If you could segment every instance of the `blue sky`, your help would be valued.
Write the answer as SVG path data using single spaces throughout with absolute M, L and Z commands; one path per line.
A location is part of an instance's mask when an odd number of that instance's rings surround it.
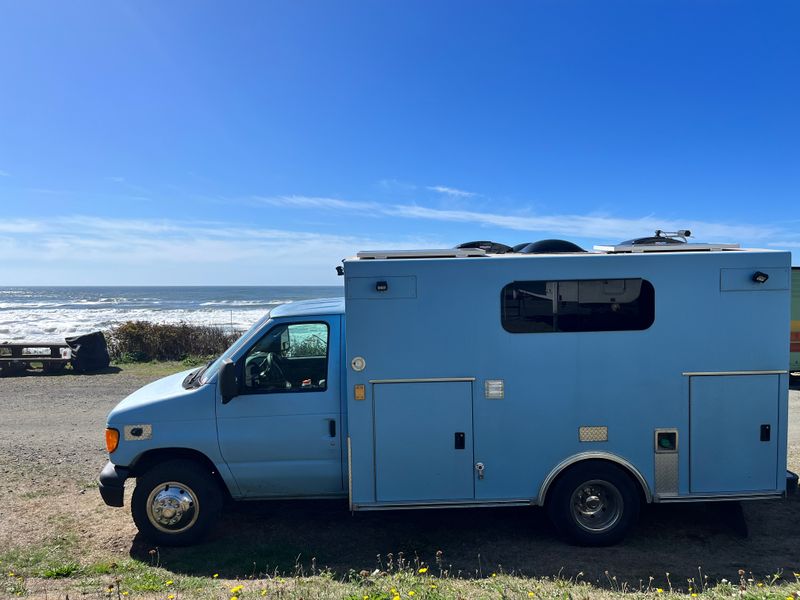
M 0 22 L 0 285 L 122 284 L 336 284 L 334 265 L 361 249 L 451 246 L 471 239 L 491 239 L 511 244 L 554 236 L 589 246 L 650 234 L 655 229 L 692 228 L 698 240 L 800 250 L 800 150 L 800 3 L 696 0 L 468 2 L 393 1 L 333 2 L 49 1 L 2 3 Z

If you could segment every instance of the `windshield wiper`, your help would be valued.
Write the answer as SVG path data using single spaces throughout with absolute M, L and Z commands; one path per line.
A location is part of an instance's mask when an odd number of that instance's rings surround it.
M 184 380 L 182 384 L 184 389 L 188 389 L 192 387 L 196 387 L 194 382 L 199 382 L 201 375 L 213 364 L 214 360 L 208 362 L 205 366 L 197 369 L 189 374 Z

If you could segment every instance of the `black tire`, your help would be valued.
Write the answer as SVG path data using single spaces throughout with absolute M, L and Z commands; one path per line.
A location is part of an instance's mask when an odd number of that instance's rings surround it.
M 636 484 L 628 473 L 621 468 L 607 462 L 591 461 L 575 465 L 559 476 L 547 496 L 546 505 L 549 515 L 558 530 L 573 543 L 582 546 L 606 546 L 615 544 L 622 540 L 638 521 L 641 504 L 641 499 Z
M 207 468 L 192 460 L 174 459 L 156 465 L 138 477 L 131 501 L 131 510 L 134 521 L 140 533 L 152 543 L 167 546 L 182 546 L 195 543 L 203 537 L 218 518 L 223 504 L 223 496 L 219 486 Z

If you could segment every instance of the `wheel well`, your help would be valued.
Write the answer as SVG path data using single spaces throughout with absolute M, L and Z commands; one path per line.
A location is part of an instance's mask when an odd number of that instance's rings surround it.
M 548 493 L 563 476 L 575 467 L 595 464 L 615 467 L 629 477 L 638 493 L 640 500 L 644 503 L 651 502 L 649 490 L 645 481 L 632 465 L 616 460 L 605 458 L 587 458 L 577 460 L 558 467 L 553 471 L 557 473 L 554 477 L 548 476 L 543 485 L 538 504 L 544 505 L 546 501 Z
M 179 459 L 190 460 L 200 465 L 208 470 L 219 486 L 225 496 L 229 499 L 231 498 L 230 492 L 214 463 L 204 454 L 195 450 L 184 448 L 162 448 L 158 449 L 150 450 L 138 457 L 131 467 L 130 477 L 138 477 L 142 475 L 154 466 L 169 460 Z

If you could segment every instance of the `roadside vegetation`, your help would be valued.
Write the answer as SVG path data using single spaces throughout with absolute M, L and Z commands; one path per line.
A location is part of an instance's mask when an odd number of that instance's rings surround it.
M 141 321 L 129 321 L 114 327 L 105 333 L 111 359 L 116 363 L 163 361 L 188 361 L 199 364 L 220 354 L 236 340 L 240 333 L 227 331 L 218 327 L 193 325 L 185 323 L 170 324 Z
M 431 565 L 416 558 L 408 560 L 401 554 L 376 557 L 375 570 L 338 574 L 317 566 L 315 559 L 305 566 L 298 562 L 291 573 L 257 571 L 255 560 L 252 574 L 238 579 L 227 579 L 212 571 L 205 576 L 187 575 L 161 568 L 158 549 L 149 551 L 150 563 L 129 559 L 82 564 L 77 557 L 81 554 L 73 541 L 61 539 L 37 549 L 13 550 L 0 554 L 0 597 L 67 598 L 70 594 L 96 598 L 160 598 L 165 600 L 206 599 L 242 600 L 261 598 L 279 598 L 283 600 L 339 599 L 346 600 L 430 600 L 527 599 L 578 600 L 623 598 L 631 600 L 649 599 L 714 600 L 731 599 L 800 600 L 800 573 L 776 574 L 760 580 L 741 569 L 731 581 L 725 579 L 711 583 L 699 568 L 696 577 L 678 582 L 665 573 L 634 585 L 618 582 L 616 575 L 606 572 L 604 581 L 586 582 L 580 573 L 574 577 L 527 578 L 518 574 L 503 572 L 501 566 L 491 573 L 451 573 L 439 551 Z

